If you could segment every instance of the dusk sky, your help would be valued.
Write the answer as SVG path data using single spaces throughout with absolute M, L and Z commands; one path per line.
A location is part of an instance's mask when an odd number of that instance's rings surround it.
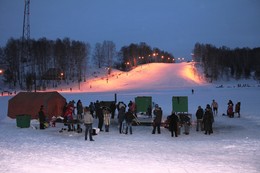
M 32 39 L 38 39 L 43 37 L 54 40 L 67 37 L 71 39 L 90 43 L 93 48 L 97 42 L 102 42 L 105 40 L 113 41 L 116 45 L 118 52 L 122 46 L 124 46 L 134 43 L 144 42 L 153 47 L 170 52 L 176 57 L 184 57 L 189 58 L 196 42 L 205 43 L 209 43 L 219 47 L 224 45 L 231 48 L 242 47 L 260 47 L 260 0 L 31 0 L 30 7 L 30 35 Z M 22 35 L 22 31 L 24 4 L 24 0 L 0 0 L 0 46 L 4 46 L 9 38 L 20 38 Z

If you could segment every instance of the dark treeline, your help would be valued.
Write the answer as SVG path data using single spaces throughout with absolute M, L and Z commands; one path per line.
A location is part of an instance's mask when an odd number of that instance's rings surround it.
M 143 42 L 139 43 L 141 44 L 131 44 L 128 46 L 126 46 L 122 47 L 119 53 L 119 57 L 121 57 L 122 58 L 119 65 L 122 70 L 129 70 L 139 65 L 155 62 L 170 63 L 174 63 L 174 56 L 167 52 L 159 50 L 161 49 L 156 48 L 152 48 L 145 43 Z
M 237 79 L 247 79 L 251 77 L 257 80 L 260 80 L 260 48 L 252 48 L 254 49 L 246 48 L 241 48 L 231 49 L 227 47 L 223 46 L 218 48 L 210 44 L 204 44 L 196 43 L 194 48 L 193 55 L 193 59 L 195 62 L 199 62 L 202 66 L 204 70 L 204 74 L 207 79 L 212 82 L 217 80 L 226 78 L 227 79 L 233 78 Z
M 164 62 L 171 63 L 175 61 L 172 55 L 157 48 L 152 48 L 145 43 L 136 44 L 132 44 L 122 47 L 120 51 L 116 53 L 116 45 L 111 41 L 105 41 L 102 43 L 96 43 L 92 55 L 91 52 L 90 44 L 79 41 L 71 40 L 68 38 L 52 40 L 49 40 L 45 38 L 41 38 L 37 40 L 28 40 L 16 39 L 10 38 L 5 47 L 0 47 L 0 68 L 3 69 L 4 81 L 10 88 L 18 88 L 29 90 L 38 89 L 36 90 L 44 89 L 48 87 L 57 87 L 61 82 L 65 82 L 68 84 L 71 82 L 78 82 L 85 81 L 88 66 L 88 62 L 92 62 L 91 65 L 96 65 L 96 68 L 101 68 L 105 67 L 111 70 L 111 67 L 123 70 L 128 70 L 141 64 L 153 62 Z
M 45 88 L 49 85 L 53 85 L 51 86 L 54 87 L 62 80 L 80 81 L 85 79 L 85 74 L 87 59 L 90 53 L 90 47 L 89 45 L 79 41 L 73 41 L 68 38 L 64 38 L 63 40 L 58 39 L 54 41 L 43 38 L 36 40 L 30 40 L 22 41 L 22 39 L 16 39 L 10 38 L 5 47 L 1 49 L 1 63 L 4 69 L 4 81 L 12 88 L 20 87 L 22 89 L 32 90 L 34 85 L 36 90 L 36 80 L 38 89 Z

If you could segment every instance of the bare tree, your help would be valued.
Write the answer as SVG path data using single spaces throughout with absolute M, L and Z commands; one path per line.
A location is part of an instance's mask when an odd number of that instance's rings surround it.
M 102 46 L 102 50 L 105 61 L 104 65 L 110 68 L 111 67 L 113 66 L 114 58 L 116 54 L 116 50 L 115 46 L 116 47 L 114 43 L 111 41 L 104 41 Z
M 104 57 L 102 49 L 102 47 L 101 43 L 96 43 L 94 51 L 93 58 L 94 63 L 99 67 L 97 68 L 101 68 L 104 62 Z

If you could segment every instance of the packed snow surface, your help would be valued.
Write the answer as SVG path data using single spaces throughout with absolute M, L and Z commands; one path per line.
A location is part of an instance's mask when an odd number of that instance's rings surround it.
M 189 111 L 192 115 L 192 124 L 190 134 L 186 135 L 182 133 L 177 137 L 171 137 L 169 130 L 161 127 L 161 134 L 152 134 L 152 126 L 134 126 L 132 135 L 119 134 L 118 129 L 117 119 L 112 119 L 109 132 L 101 132 L 94 137 L 94 142 L 84 141 L 84 133 L 69 132 L 65 131 L 58 133 L 64 124 L 59 124 L 55 127 L 50 127 L 44 130 L 29 128 L 20 128 L 16 126 L 16 120 L 7 117 L 8 100 L 14 96 L 0 96 L 1 105 L 0 118 L 0 172 L 9 173 L 17 172 L 22 173 L 44 173 L 48 172 L 81 173 L 90 172 L 101 173 L 105 172 L 118 173 L 147 173 L 170 172 L 183 173 L 210 172 L 258 173 L 260 169 L 260 115 L 259 111 L 260 95 L 260 89 L 255 81 L 242 81 L 250 83 L 245 87 L 237 87 L 239 81 L 231 82 L 223 82 L 221 88 L 214 84 L 208 84 L 194 72 L 184 72 L 192 67 L 192 63 L 182 63 L 180 64 L 150 64 L 152 71 L 147 70 L 149 65 L 141 67 L 127 73 L 114 72 L 120 76 L 107 76 L 108 82 L 106 78 L 96 77 L 81 84 L 79 91 L 76 85 L 71 91 L 63 89 L 57 89 L 68 101 L 80 99 L 85 106 L 97 100 L 112 101 L 116 92 L 118 101 L 123 101 L 127 104 L 137 96 L 152 96 L 152 100 L 163 108 L 163 120 L 171 113 L 172 96 L 188 96 Z M 196 132 L 196 125 L 195 112 L 200 104 L 204 109 L 206 104 L 210 104 L 214 98 L 220 106 L 213 125 L 214 134 L 206 135 L 202 131 Z M 226 112 L 228 99 L 235 103 L 241 101 L 241 118 L 230 118 L 221 115 Z M 97 118 L 92 126 L 97 127 Z M 36 122 L 32 119 L 31 124 L 37 126 Z M 192 95 L 191 89 L 195 89 Z

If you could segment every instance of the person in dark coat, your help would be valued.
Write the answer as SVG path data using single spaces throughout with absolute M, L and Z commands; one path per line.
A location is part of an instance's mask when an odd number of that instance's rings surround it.
M 43 108 L 43 105 L 41 105 L 40 110 L 38 113 L 40 125 L 40 129 L 45 129 L 44 124 L 46 120 L 45 114 L 43 110 L 44 106 Z
M 76 107 L 77 109 L 77 121 L 80 122 L 83 118 L 83 105 L 80 99 L 79 101 L 78 99 Z M 82 130 L 81 129 L 79 122 L 77 125 L 77 130 L 78 132 Z
M 238 118 L 240 118 L 240 112 L 241 102 L 237 102 L 237 104 L 235 106 L 235 113 L 238 114 Z
M 119 131 L 120 135 L 122 132 L 122 128 L 123 122 L 125 119 L 125 106 L 121 106 L 118 112 L 118 117 Z
M 162 111 L 161 107 L 160 107 L 157 105 L 155 105 L 155 109 L 154 109 L 153 113 L 155 116 L 154 120 L 153 121 L 153 129 L 152 134 L 156 134 L 155 133 L 157 127 L 157 131 L 159 135 L 161 133 L 160 129 L 162 117 L 163 112 Z
M 207 134 L 211 135 L 209 134 L 213 133 L 212 124 L 214 121 L 213 113 L 211 108 L 209 104 L 206 106 L 205 112 L 203 118 L 204 128 L 206 136 Z
M 81 120 L 83 117 L 82 118 L 83 110 L 83 106 L 81 100 L 78 100 L 77 103 L 76 107 L 77 109 L 77 118 Z
M 90 112 L 93 118 L 94 118 L 94 116 L 95 106 L 93 102 L 90 102 L 89 106 Z M 95 118 L 96 118 L 96 117 L 95 116 Z
M 112 102 L 110 106 L 111 114 L 111 118 L 114 119 L 116 107 L 116 103 L 114 102 Z
M 99 127 L 100 131 L 103 131 L 103 128 L 102 130 L 104 122 L 104 118 L 103 111 L 99 102 L 98 100 L 95 105 L 96 115 L 98 119 L 98 129 Z
M 150 104 L 147 109 L 147 113 L 148 117 L 152 117 L 152 108 Z
M 98 118 L 98 128 L 101 130 L 99 131 L 103 131 L 102 127 L 103 128 L 104 121 L 104 117 L 102 108 L 96 108 L 96 114 Z
M 196 131 L 199 131 L 199 127 L 202 132 L 204 130 L 203 125 L 203 118 L 204 112 L 202 108 L 200 107 L 202 106 L 198 106 L 198 108 L 196 112 L 196 116 L 197 122 Z
M 178 133 L 179 119 L 177 115 L 176 115 L 174 111 L 169 117 L 169 129 L 171 133 L 171 135 L 173 138 L 175 133 L 175 137 L 178 137 Z
M 134 116 L 133 112 L 129 109 L 128 110 L 125 115 L 126 125 L 126 134 L 128 134 L 128 127 L 131 135 L 132 133 L 132 122 L 135 117 Z

